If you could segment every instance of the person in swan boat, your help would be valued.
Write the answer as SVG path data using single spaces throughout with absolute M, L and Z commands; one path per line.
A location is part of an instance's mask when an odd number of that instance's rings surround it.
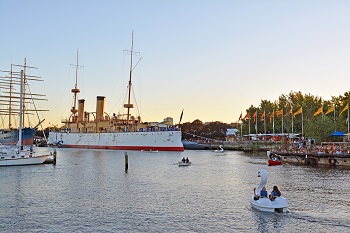
M 254 188 L 254 200 L 258 200 L 260 198 L 267 198 L 268 196 L 268 194 L 266 190 L 266 187 L 263 187 L 260 192 L 260 194 L 259 196 L 256 192 L 256 188 Z
M 273 201 L 276 197 L 280 197 L 281 196 L 281 192 L 279 190 L 277 186 L 273 186 L 273 189 L 270 195 L 270 200 Z

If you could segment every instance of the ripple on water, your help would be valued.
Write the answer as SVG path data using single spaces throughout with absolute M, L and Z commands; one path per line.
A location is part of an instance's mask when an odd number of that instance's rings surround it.
M 350 226 L 350 215 L 348 211 L 350 203 L 349 184 L 348 180 L 350 169 L 337 169 L 326 167 L 313 167 L 289 165 L 270 167 L 266 166 L 266 154 L 246 154 L 242 152 L 226 151 L 224 156 L 218 156 L 210 151 L 186 151 L 182 153 L 165 153 L 129 152 L 129 172 L 124 172 L 124 152 L 120 151 L 58 149 L 58 162 L 56 166 L 49 165 L 21 167 L 0 168 L 0 176 L 2 187 L 0 202 L 0 232 L 162 232 L 331 232 L 347 232 Z M 260 182 L 256 171 L 265 167 L 269 176 L 267 187 L 270 192 L 273 185 L 278 185 L 290 204 L 290 213 L 265 213 L 252 209 L 249 200 L 254 188 Z M 193 164 L 189 167 L 178 167 L 177 162 L 183 157 L 189 157 Z

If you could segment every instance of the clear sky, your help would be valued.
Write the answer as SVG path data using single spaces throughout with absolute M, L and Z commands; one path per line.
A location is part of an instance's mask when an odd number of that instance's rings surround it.
M 304 94 L 311 94 L 328 100 L 350 90 L 350 1 L 298 0 L 283 1 L 259 0 L 254 1 L 218 0 L 138 1 L 96 0 L 67 1 L 27 0 L 0 0 L 0 24 L 1 28 L 0 59 L 0 70 L 8 70 L 11 63 L 22 64 L 25 56 L 29 65 L 39 67 L 34 72 L 45 80 L 37 92 L 46 93 L 48 101 L 42 104 L 49 112 L 45 113 L 46 124 L 60 124 L 61 120 L 69 115 L 74 95 L 70 92 L 75 82 L 75 69 L 70 64 L 76 64 L 76 50 L 79 49 L 79 64 L 85 67 L 79 70 L 78 87 L 82 90 L 77 98 L 86 100 L 85 111 L 95 111 L 96 96 L 106 96 L 105 111 L 109 113 L 121 112 L 128 80 L 129 58 L 122 50 L 130 50 L 132 30 L 134 34 L 134 46 L 141 56 L 133 58 L 135 63 L 142 57 L 134 72 L 133 82 L 136 102 L 143 121 L 161 121 L 170 115 L 177 123 L 184 108 L 183 122 L 199 119 L 203 121 L 220 121 L 228 123 L 238 120 L 239 115 L 252 104 L 257 107 L 261 100 L 276 101 L 281 94 L 287 94 L 291 91 L 300 91 Z

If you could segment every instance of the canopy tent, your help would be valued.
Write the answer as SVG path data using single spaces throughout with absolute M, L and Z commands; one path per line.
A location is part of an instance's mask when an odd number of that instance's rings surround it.
M 345 132 L 337 131 L 330 135 L 330 136 L 334 137 L 339 136 L 345 136 L 346 135 Z

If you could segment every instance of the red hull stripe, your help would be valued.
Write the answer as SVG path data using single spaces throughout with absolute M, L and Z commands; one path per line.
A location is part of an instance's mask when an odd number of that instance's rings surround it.
M 156 151 L 154 150 L 163 151 L 184 151 L 184 147 L 160 147 L 140 146 L 106 146 L 86 145 L 72 145 L 62 144 L 61 147 L 66 148 L 75 148 L 94 149 L 100 149 L 119 150 L 140 150 L 149 151 L 151 150 Z

